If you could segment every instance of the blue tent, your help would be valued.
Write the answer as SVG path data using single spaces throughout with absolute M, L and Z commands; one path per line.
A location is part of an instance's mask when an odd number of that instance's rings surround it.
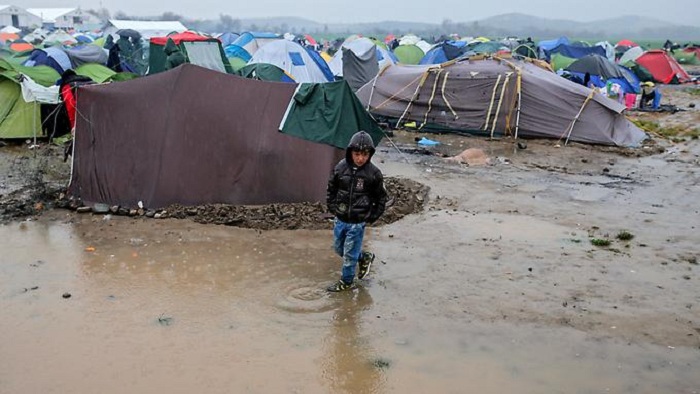
M 540 59 L 548 58 L 546 52 L 562 44 L 569 44 L 569 41 L 567 37 L 561 37 L 551 40 L 545 40 L 539 41 L 537 45 L 538 51 L 538 55 Z
M 223 49 L 227 58 L 237 57 L 243 60 L 247 63 L 252 57 L 250 53 L 243 48 L 238 45 L 234 44 L 230 44 Z
M 428 51 L 419 63 L 420 65 L 435 64 L 440 64 L 459 57 L 465 54 L 468 49 L 466 41 L 446 41 L 437 45 Z
M 42 49 L 34 49 L 27 60 L 22 65 L 31 67 L 35 66 L 44 65 L 54 68 L 61 75 L 66 71 L 72 68 L 72 65 L 68 55 L 63 50 L 56 47 L 50 47 Z
M 240 35 L 236 33 L 230 32 L 226 32 L 217 37 L 222 43 L 222 46 L 225 47 L 231 44 L 237 39 L 238 39 Z
M 333 81 L 335 80 L 334 76 L 327 63 L 321 56 L 319 53 L 310 48 L 305 48 L 307 52 L 318 66 L 326 77 L 328 78 L 328 81 Z
M 560 44 L 555 47 L 549 50 L 544 50 L 545 55 L 544 59 L 549 61 L 552 54 L 557 53 L 565 56 L 570 58 L 574 58 L 578 59 L 591 54 L 596 54 L 606 58 L 606 52 L 604 47 L 598 46 L 588 47 L 574 46 L 566 44 Z

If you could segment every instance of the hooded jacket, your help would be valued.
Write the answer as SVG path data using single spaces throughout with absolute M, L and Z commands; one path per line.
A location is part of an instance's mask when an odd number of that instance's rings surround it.
M 327 189 L 327 206 L 330 212 L 343 222 L 352 223 L 375 222 L 384 212 L 387 200 L 387 193 L 385 188 L 381 171 L 370 161 L 375 152 L 375 148 L 371 136 L 363 130 L 353 135 L 346 149 L 346 157 L 337 164 L 330 177 Z M 371 153 L 366 163 L 359 167 L 355 165 L 352 159 L 352 149 L 367 150 Z
M 175 42 L 169 37 L 163 50 L 166 55 L 165 70 L 169 70 L 174 68 L 186 62 L 185 56 Z

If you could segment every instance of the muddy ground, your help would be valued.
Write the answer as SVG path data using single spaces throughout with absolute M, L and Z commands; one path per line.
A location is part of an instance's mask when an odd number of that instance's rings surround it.
M 664 98 L 685 111 L 673 113 L 629 113 L 636 119 L 651 119 L 663 127 L 682 125 L 685 132 L 672 138 L 653 135 L 642 147 L 631 149 L 587 145 L 551 140 L 519 140 L 398 132 L 380 145 L 374 160 L 385 173 L 394 202 L 381 222 L 368 229 L 367 244 L 378 256 L 370 279 L 353 292 L 336 297 L 321 290 L 338 276 L 339 262 L 329 249 L 331 222 L 322 204 L 279 204 L 261 207 L 169 207 L 162 219 L 54 208 L 70 175 L 60 147 L 29 150 L 26 145 L 0 147 L 0 231 L 5 243 L 0 274 L 4 288 L 0 300 L 6 313 L 0 325 L 0 352 L 14 361 L 0 361 L 0 388 L 21 392 L 120 392 L 105 384 L 126 381 L 131 391 L 284 392 L 551 392 L 700 393 L 700 301 L 698 267 L 700 236 L 700 142 L 692 133 L 698 126 L 700 97 L 677 87 L 663 88 Z M 467 165 L 445 159 L 467 149 L 482 150 L 489 164 Z M 416 145 L 416 136 L 440 141 L 440 146 L 426 148 Z M 35 367 L 54 372 L 28 378 Z

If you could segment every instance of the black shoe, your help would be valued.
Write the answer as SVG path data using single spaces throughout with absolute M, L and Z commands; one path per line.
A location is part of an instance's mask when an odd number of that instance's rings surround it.
M 359 267 L 358 272 L 358 279 L 364 279 L 369 275 L 371 265 L 375 258 L 374 254 L 370 252 L 362 252 L 358 262 Z
M 350 283 L 346 283 L 341 280 L 340 280 L 329 286 L 326 290 L 330 292 L 341 292 L 347 290 L 352 289 L 356 286 L 354 282 Z

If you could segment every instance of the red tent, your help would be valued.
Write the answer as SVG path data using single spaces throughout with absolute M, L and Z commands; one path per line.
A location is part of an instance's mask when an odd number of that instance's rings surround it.
M 185 41 L 189 42 L 194 41 L 208 41 L 212 39 L 211 37 L 207 37 L 190 31 L 184 31 L 186 32 L 175 34 L 170 35 L 163 37 L 152 37 L 149 42 L 159 45 L 164 46 L 169 38 L 173 40 L 175 44 L 179 45 L 181 41 Z
M 306 34 L 304 37 L 306 41 L 309 45 L 313 45 L 314 46 L 318 45 L 317 41 L 310 35 Z
M 694 47 L 688 47 L 683 49 L 683 52 L 688 53 L 694 53 L 696 57 L 700 60 L 700 47 L 692 46 Z
M 684 69 L 680 66 L 676 60 L 663 50 L 649 50 L 636 59 L 635 62 L 648 70 L 652 75 L 655 81 L 666 84 L 673 83 L 680 83 L 689 82 L 691 78 Z
M 630 41 L 632 40 L 622 39 L 624 40 L 621 40 L 614 46 L 618 47 L 620 46 L 631 47 L 629 48 L 633 47 L 640 46 L 634 42 Z

